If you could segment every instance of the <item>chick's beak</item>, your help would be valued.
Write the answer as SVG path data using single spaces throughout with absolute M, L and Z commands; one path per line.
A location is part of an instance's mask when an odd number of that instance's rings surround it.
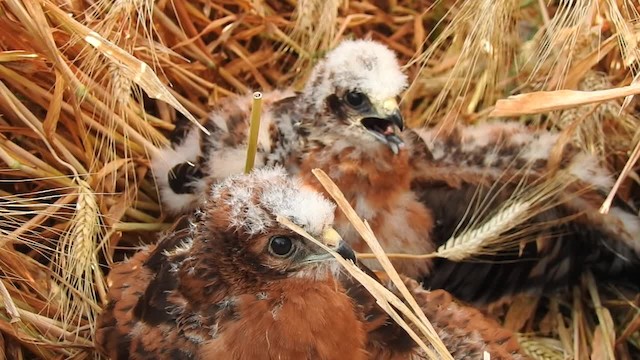
M 356 263 L 357 259 L 355 253 L 351 247 L 344 241 L 341 241 L 336 250 L 336 252 L 342 256 L 345 260 L 350 260 L 354 263 Z
M 395 111 L 390 114 L 387 118 L 387 120 L 391 121 L 395 126 L 397 126 L 400 131 L 404 131 L 404 124 L 402 115 L 399 109 L 396 109 Z
M 321 235 L 321 239 L 324 244 L 332 248 L 336 248 L 342 240 L 341 236 L 339 234 L 335 229 L 331 227 L 326 227 L 323 231 Z
M 332 248 L 345 259 L 353 261 L 355 264 L 356 260 L 356 257 L 354 252 L 350 246 L 344 241 L 335 229 L 331 228 L 328 228 L 323 231 L 322 238 L 323 243 L 328 246 Z
M 372 113 L 362 118 L 361 124 L 378 140 L 388 145 L 395 155 L 405 145 L 395 129 L 404 130 L 404 121 L 397 102 L 394 98 L 390 98 L 383 101 L 373 103 Z
M 402 115 L 400 111 L 399 106 L 396 100 L 392 98 L 393 99 L 388 99 L 383 102 L 378 111 L 383 119 L 385 119 L 389 121 L 396 126 L 397 126 L 400 131 L 404 130 L 404 123 Z

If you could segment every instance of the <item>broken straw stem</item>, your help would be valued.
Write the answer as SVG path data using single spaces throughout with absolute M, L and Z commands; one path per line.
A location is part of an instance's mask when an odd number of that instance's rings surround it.
M 260 119 L 262 103 L 262 98 L 263 96 L 261 92 L 254 92 L 253 97 L 251 113 L 250 118 L 250 130 L 248 142 L 247 153 L 245 167 L 245 172 L 246 174 L 250 173 L 254 166 L 256 151 L 257 153 L 257 143 L 259 131 L 260 123 Z

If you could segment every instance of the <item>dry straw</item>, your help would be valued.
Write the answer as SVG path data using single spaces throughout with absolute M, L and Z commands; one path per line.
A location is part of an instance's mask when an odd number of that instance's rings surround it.
M 326 173 L 319 169 L 315 169 L 311 171 L 336 202 L 340 209 L 376 255 L 377 259 L 386 273 L 405 299 L 417 316 L 411 316 L 412 320 L 436 348 L 439 355 L 449 354 L 448 352 L 438 337 L 435 331 L 417 303 L 403 282 L 379 243 L 369 225 L 361 220 L 337 186 L 330 179 Z M 450 356 L 444 357 L 449 358 Z
M 258 138 L 260 127 L 260 118 L 262 106 L 262 93 L 258 92 L 254 92 L 253 96 L 251 112 L 250 117 L 250 129 L 247 150 L 245 169 L 245 173 L 249 173 L 253 168 L 255 160 L 257 149 Z

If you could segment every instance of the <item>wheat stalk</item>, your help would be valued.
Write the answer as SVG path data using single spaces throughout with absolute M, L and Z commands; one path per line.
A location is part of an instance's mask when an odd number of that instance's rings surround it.
M 601 356 L 605 355 L 609 359 L 615 359 L 615 355 L 613 347 L 615 340 L 615 331 L 611 314 L 608 309 L 603 306 L 601 300 L 595 280 L 593 276 L 589 271 L 584 276 L 586 280 L 588 290 L 596 312 L 598 320 L 598 326 L 595 332 L 600 332 L 600 344 L 594 344 L 592 355 L 592 358 L 597 358 L 600 356 L 593 356 L 593 354 L 597 353 Z M 604 350 L 596 348 L 596 345 L 603 345 Z
M 525 188 L 527 184 L 524 177 L 519 184 L 522 189 L 515 191 L 507 201 L 500 205 L 496 212 L 478 225 L 471 224 L 459 234 L 451 237 L 437 249 L 434 255 L 447 258 L 457 262 L 475 255 L 486 253 L 493 254 L 505 247 L 513 245 L 513 240 L 521 241 L 526 233 L 534 230 L 534 224 L 528 226 L 517 234 L 504 234 L 509 230 L 516 228 L 540 213 L 554 206 L 557 201 L 556 195 L 571 184 L 573 180 L 570 175 L 560 172 L 550 179 L 542 182 L 529 189 Z
M 56 252 L 56 258 L 54 262 L 58 266 L 52 270 L 59 272 L 62 281 L 60 284 L 61 290 L 59 295 L 63 310 L 61 315 L 63 324 L 72 328 L 76 328 L 85 321 L 88 321 L 89 327 L 93 329 L 98 308 L 95 283 L 103 283 L 99 287 L 104 287 L 104 280 L 99 270 L 98 253 L 99 235 L 101 230 L 99 222 L 99 210 L 94 193 L 85 181 L 77 179 L 77 197 L 75 213 L 71 220 L 70 227 L 60 240 Z
M 500 211 L 478 227 L 473 228 L 462 233 L 461 235 L 452 237 L 437 249 L 437 256 L 450 259 L 454 261 L 461 261 L 471 256 L 481 253 L 483 248 L 485 248 L 507 230 L 521 223 L 530 213 L 533 205 L 533 201 L 517 201 L 501 209 Z
M 20 314 L 16 305 L 13 300 L 4 283 L 1 279 L 0 282 L 0 296 L 4 304 L 5 309 L 11 318 L 11 323 L 13 323 L 21 321 Z
M 292 48 L 304 49 L 303 50 L 292 68 L 309 69 L 315 59 L 313 57 L 318 55 L 321 50 L 327 50 L 336 45 L 334 41 L 337 29 L 338 19 L 338 12 L 341 2 L 340 0 L 299 0 L 296 5 L 295 14 L 295 23 L 290 33 L 291 41 L 298 45 Z
M 112 43 L 96 32 L 70 17 L 59 8 L 53 4 L 48 2 L 44 2 L 44 6 L 56 20 L 63 24 L 73 33 L 83 39 L 89 45 L 98 51 L 108 59 L 113 62 L 120 65 L 122 69 L 130 79 L 144 89 L 148 96 L 154 99 L 162 100 L 172 106 L 203 131 L 204 133 L 209 134 L 209 131 L 202 126 L 180 102 L 178 102 L 147 64 L 137 59 L 129 53 Z M 148 145 L 149 150 L 153 150 L 154 146 Z
M 255 158 L 257 150 L 257 145 L 260 126 L 260 120 L 262 108 L 262 102 L 263 96 L 261 92 L 254 92 L 252 98 L 252 102 L 250 118 L 250 125 L 249 134 L 247 142 L 247 151 L 245 163 L 245 174 L 250 173 L 254 166 Z
M 564 360 L 565 358 L 563 353 L 561 344 L 553 339 L 544 339 L 526 336 L 520 334 L 518 337 L 518 341 L 523 351 L 534 360 Z
M 447 258 L 455 261 L 459 261 L 482 254 L 496 254 L 506 248 L 512 248 L 518 246 L 528 233 L 533 232 L 538 224 L 529 225 L 515 233 L 508 233 L 508 231 L 518 227 L 538 214 L 556 205 L 559 201 L 556 195 L 573 183 L 575 179 L 565 172 L 559 172 L 552 178 L 537 185 L 527 184 L 533 188 L 526 189 L 527 178 L 520 179 L 520 189 L 515 191 L 508 200 L 503 203 L 492 214 L 482 221 L 474 219 L 456 235 L 455 233 L 432 253 L 420 254 L 386 253 L 386 256 L 393 259 L 420 260 L 429 259 L 437 257 Z M 374 258 L 372 254 L 362 253 L 357 255 L 363 259 Z M 478 214 L 485 210 L 478 209 L 473 216 L 480 218 Z M 492 199 L 484 199 L 490 203 Z M 471 203 L 468 210 L 471 211 Z
M 437 26 L 434 30 L 442 30 L 434 42 L 423 52 L 418 54 L 405 66 L 408 67 L 419 64 L 422 76 L 416 78 L 409 89 L 419 85 L 421 81 L 428 79 L 426 74 L 436 55 L 451 53 L 453 49 L 459 50 L 454 63 L 446 76 L 446 81 L 433 102 L 416 123 L 426 123 L 451 99 L 467 97 L 465 112 L 473 112 L 481 102 L 485 105 L 492 104 L 497 97 L 496 88 L 504 78 L 506 73 L 500 69 L 510 68 L 513 43 L 509 39 L 514 36 L 512 17 L 520 2 L 513 0 L 481 0 L 459 2 L 447 13 L 446 18 L 451 17 L 451 21 L 444 29 Z M 463 110 L 454 102 L 449 102 L 445 114 L 453 114 Z M 471 87 L 473 79 L 480 79 L 474 83 Z
M 557 110 L 569 109 L 580 105 L 595 104 L 611 100 L 625 97 L 640 94 L 640 84 L 635 83 L 630 85 L 604 90 L 589 91 L 567 90 L 543 91 L 511 96 L 506 99 L 502 99 L 497 102 L 495 107 L 488 116 L 490 117 L 499 117 L 516 116 L 530 114 L 537 114 Z

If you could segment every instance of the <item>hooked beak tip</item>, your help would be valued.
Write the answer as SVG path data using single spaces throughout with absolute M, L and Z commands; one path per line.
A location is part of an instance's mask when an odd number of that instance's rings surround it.
M 356 257 L 355 253 L 351 247 L 345 242 L 341 240 L 336 251 L 339 254 L 346 260 L 350 260 L 355 263 L 356 261 Z
M 345 259 L 349 260 L 356 261 L 355 253 L 348 244 L 344 241 L 336 230 L 332 227 L 328 227 L 323 231 L 322 235 L 322 239 L 325 245 L 332 247 L 339 254 Z
M 388 118 L 394 125 L 398 127 L 400 131 L 404 131 L 404 124 L 402 115 L 399 109 L 396 109 Z

